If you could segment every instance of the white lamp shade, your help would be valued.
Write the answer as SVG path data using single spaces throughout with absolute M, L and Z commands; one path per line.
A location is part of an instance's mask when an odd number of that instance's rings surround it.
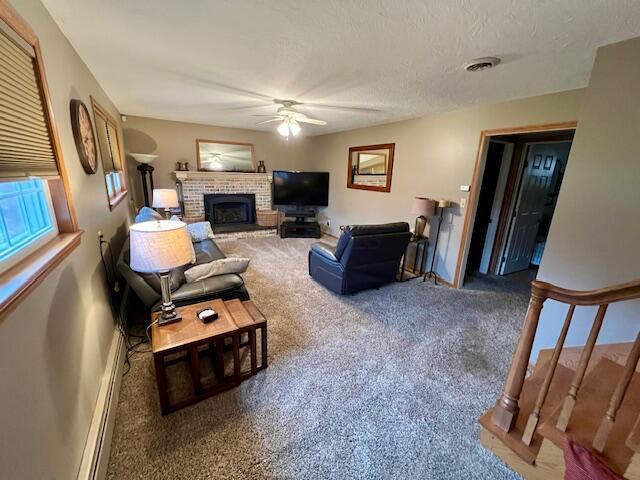
M 158 156 L 159 155 L 151 154 L 129 153 L 137 162 L 144 164 L 149 164 L 153 162 Z
M 152 208 L 175 208 L 179 207 L 179 201 L 177 191 L 173 189 L 154 189 L 152 195 Z
M 435 201 L 427 198 L 419 197 L 414 197 L 411 213 L 419 216 L 430 217 L 435 215 Z
M 130 228 L 130 266 L 132 270 L 143 273 L 167 272 L 175 268 L 191 263 L 192 259 L 192 249 L 191 238 L 184 223 L 176 221 L 162 220 L 155 220 L 133 224 Z
M 450 208 L 452 204 L 453 203 L 449 200 L 445 199 L 441 199 L 439 200 L 438 201 L 438 207 L 441 208 Z

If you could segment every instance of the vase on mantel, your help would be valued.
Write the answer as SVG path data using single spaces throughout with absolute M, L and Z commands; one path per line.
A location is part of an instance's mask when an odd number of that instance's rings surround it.
M 257 167 L 257 173 L 266 173 L 266 165 L 265 167 L 264 161 L 259 161 L 259 163 Z

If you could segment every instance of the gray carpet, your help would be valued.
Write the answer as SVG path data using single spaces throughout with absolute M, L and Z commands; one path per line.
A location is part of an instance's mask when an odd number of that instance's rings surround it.
M 456 290 L 415 280 L 349 296 L 337 296 L 314 282 L 307 274 L 307 251 L 311 240 L 268 238 L 221 243 L 226 254 L 253 258 L 245 279 L 253 300 L 269 320 L 269 367 L 239 387 L 165 417 L 160 416 L 150 353 L 134 355 L 131 371 L 123 379 L 107 477 L 122 479 L 288 478 L 295 479 L 471 478 L 486 479 L 517 478 L 510 470 L 479 445 L 477 417 L 493 404 L 499 394 L 528 300 L 526 295 L 475 278 L 468 289 Z

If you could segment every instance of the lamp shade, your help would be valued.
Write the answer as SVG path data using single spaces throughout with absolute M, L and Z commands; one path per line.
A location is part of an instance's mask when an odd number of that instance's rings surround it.
M 153 162 L 158 156 L 158 155 L 151 154 L 129 153 L 136 161 L 142 164 L 149 164 Z
M 419 216 L 430 217 L 435 215 L 435 202 L 430 199 L 422 197 L 414 197 L 411 213 Z
M 132 270 L 143 273 L 149 273 L 166 272 L 178 267 L 191 263 L 192 259 L 192 249 L 191 238 L 184 223 L 176 221 L 156 220 L 133 224 L 130 228 L 130 266 Z
M 152 208 L 175 208 L 179 207 L 179 201 L 177 191 L 173 189 L 154 189 L 152 196 Z
M 442 199 L 439 200 L 438 201 L 438 207 L 441 208 L 450 208 L 452 204 L 452 203 L 450 200 Z

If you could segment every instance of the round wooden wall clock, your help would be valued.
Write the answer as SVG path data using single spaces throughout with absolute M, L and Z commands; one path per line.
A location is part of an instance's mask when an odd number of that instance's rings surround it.
M 70 103 L 72 128 L 76 147 L 82 166 L 87 174 L 95 174 L 97 169 L 97 150 L 95 138 L 89 113 L 85 104 L 80 100 L 76 99 L 72 99 Z

